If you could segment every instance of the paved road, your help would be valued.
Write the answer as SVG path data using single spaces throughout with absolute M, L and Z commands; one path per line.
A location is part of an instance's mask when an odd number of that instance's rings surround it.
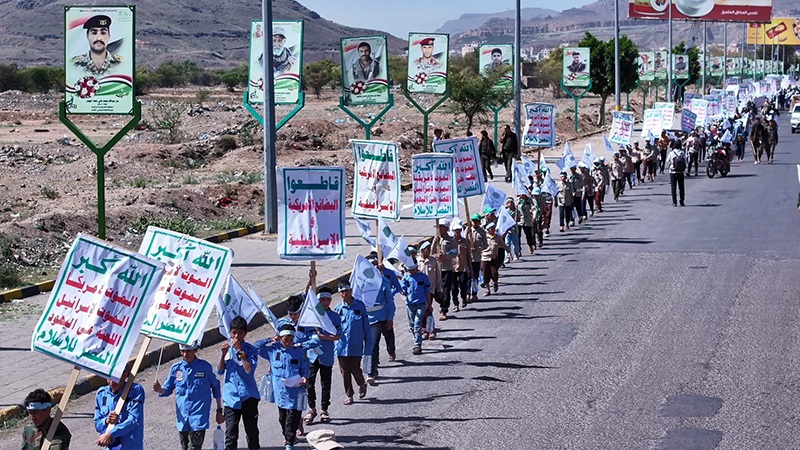
M 735 164 L 727 179 L 688 178 L 686 207 L 672 208 L 666 178 L 628 190 L 621 202 L 609 204 L 608 211 L 565 234 L 555 233 L 542 251 L 511 264 L 501 272 L 501 293 L 478 302 L 443 324 L 438 340 L 425 344 L 423 356 L 411 356 L 409 334 L 398 325 L 398 362 L 383 366 L 379 385 L 369 391 L 368 400 L 348 407 L 341 406 L 342 388 L 334 377 L 333 428 L 347 448 L 482 449 L 797 449 L 798 423 L 795 409 L 800 400 L 800 330 L 798 234 L 796 155 L 794 150 L 800 139 L 789 134 L 786 116 L 775 165 Z M 172 401 L 150 395 L 146 404 L 147 449 L 176 449 Z M 87 430 L 76 436 L 77 449 L 92 449 L 92 396 L 72 401 L 66 422 L 72 430 Z M 274 405 L 261 404 L 262 448 L 279 449 L 281 440 Z M 17 430 L 0 433 L 0 450 L 16 448 Z M 217 351 L 204 348 L 200 357 L 215 360 Z M 152 369 L 140 377 L 145 386 L 153 382 Z

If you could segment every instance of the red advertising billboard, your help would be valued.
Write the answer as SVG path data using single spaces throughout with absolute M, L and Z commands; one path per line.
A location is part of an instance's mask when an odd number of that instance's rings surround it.
M 629 18 L 656 19 L 668 19 L 670 6 L 672 9 L 672 18 L 678 20 L 726 21 L 737 22 L 770 22 L 772 13 L 772 0 L 629 0 Z

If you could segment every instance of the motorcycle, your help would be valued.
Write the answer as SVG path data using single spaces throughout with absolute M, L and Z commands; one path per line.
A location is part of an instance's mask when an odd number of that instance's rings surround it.
M 719 146 L 712 152 L 708 159 L 706 169 L 706 173 L 709 178 L 713 178 L 718 173 L 724 178 L 730 171 L 730 159 L 731 161 L 730 151 L 723 146 Z

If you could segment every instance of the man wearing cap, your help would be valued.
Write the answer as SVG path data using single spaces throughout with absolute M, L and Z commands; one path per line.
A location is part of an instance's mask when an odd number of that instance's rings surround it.
M 456 274 L 453 265 L 454 258 L 457 257 L 458 249 L 455 244 L 453 238 L 448 235 L 450 224 L 446 219 L 439 223 L 438 235 L 433 240 L 431 252 L 437 257 L 441 270 L 442 296 L 439 301 L 440 311 L 439 321 L 446 321 L 449 310 L 453 288 L 457 289 L 457 283 Z
M 583 204 L 583 178 L 577 170 L 577 165 L 571 167 L 568 176 L 569 185 L 572 192 L 573 202 L 573 207 L 577 214 L 579 224 L 583 222 L 585 213 L 582 208 Z M 573 216 L 568 217 L 570 224 L 568 225 L 573 226 L 574 224 Z
M 595 206 L 598 212 L 603 212 L 603 202 L 605 194 L 605 177 L 599 158 L 595 158 L 593 164 L 591 175 L 594 181 L 595 189 L 594 198 Z
M 259 449 L 258 406 L 260 395 L 255 378 L 258 360 L 258 353 L 254 346 L 245 341 L 247 333 L 247 322 L 242 316 L 235 316 L 230 323 L 230 342 L 224 342 L 220 348 L 221 353 L 217 368 L 217 373 L 224 376 L 223 402 L 226 427 L 225 450 L 234 450 L 238 449 L 239 427 L 239 422 L 243 421 L 248 449 Z
M 321 329 L 316 329 L 317 337 L 320 342 L 320 346 L 317 350 L 308 352 L 311 363 L 307 386 L 307 390 L 309 410 L 304 419 L 304 423 L 311 424 L 316 416 L 316 376 L 320 374 L 321 386 L 321 406 L 320 421 L 327 424 L 331 419 L 328 410 L 330 403 L 330 397 L 332 377 L 332 370 L 335 360 L 335 342 L 339 340 L 341 335 L 341 321 L 340 316 L 332 311 L 330 307 L 332 300 L 332 290 L 324 285 L 317 294 L 320 303 L 337 332 L 334 336 Z
M 412 355 L 420 355 L 422 352 L 421 345 L 422 347 L 423 318 L 425 310 L 432 306 L 431 284 L 428 276 L 418 270 L 418 266 L 414 264 L 407 266 L 408 271 L 401 280 L 401 284 L 406 300 L 407 314 L 409 326 L 409 330 L 412 335 L 414 343 L 412 350 Z
M 278 327 L 278 338 L 259 341 L 256 345 L 260 356 L 268 360 L 270 365 L 269 374 L 275 402 L 278 408 L 278 414 L 284 440 L 285 450 L 294 450 L 297 437 L 297 432 L 301 424 L 301 415 L 305 405 L 307 380 L 310 375 L 310 363 L 302 346 L 295 345 L 294 339 L 296 331 L 295 326 L 290 323 L 284 323 Z
M 535 186 L 539 188 L 541 193 L 541 197 L 543 201 L 542 218 L 542 230 L 545 236 L 550 236 L 550 228 L 552 219 L 553 205 L 553 195 L 544 188 L 545 182 L 545 174 L 547 170 L 542 171 L 536 171 L 536 177 Z
M 481 258 L 481 264 L 483 272 L 483 278 L 484 282 L 482 285 L 486 290 L 485 295 L 490 297 L 491 293 L 490 288 L 493 288 L 494 292 L 498 292 L 499 269 L 503 260 L 499 250 L 504 249 L 509 250 L 503 238 L 496 231 L 496 224 L 492 222 L 486 225 L 487 235 L 487 246 L 482 253 Z M 489 286 L 491 282 L 494 286 Z
M 595 179 L 589 171 L 588 167 L 583 161 L 579 164 L 582 180 L 582 204 L 581 209 L 583 213 L 583 220 L 587 221 L 587 203 L 589 207 L 588 215 L 594 216 L 595 207 L 594 202 L 596 188 L 595 183 Z
M 41 447 L 52 423 L 51 412 L 53 404 L 53 400 L 48 392 L 40 388 L 29 393 L 25 398 L 23 404 L 27 413 L 31 423 L 25 426 L 22 435 L 22 450 L 40 450 Z M 71 434 L 66 426 L 63 422 L 59 422 L 51 443 L 50 449 L 55 450 L 68 450 L 70 446 Z
M 433 299 L 441 304 L 442 292 L 442 281 L 441 267 L 438 260 L 431 253 L 431 241 L 424 241 L 420 247 L 421 257 L 417 262 L 419 270 L 428 276 L 431 287 L 431 294 Z M 436 336 L 435 327 L 428 327 L 428 317 L 433 314 L 432 305 L 427 308 L 423 317 L 423 323 L 425 327 L 423 331 L 423 340 L 428 339 L 435 339 Z
M 378 59 L 372 57 L 371 47 L 369 43 L 365 42 L 361 42 L 357 48 L 359 58 L 351 64 L 350 69 L 353 82 L 361 81 L 365 82 L 379 76 L 380 74 L 381 67 Z
M 420 45 L 422 56 L 413 61 L 416 65 L 418 70 L 422 73 L 429 74 L 435 70 L 440 68 L 442 66 L 439 62 L 433 55 L 435 38 L 429 37 L 421 40 L 419 45 Z
M 533 231 L 538 247 L 543 247 L 543 241 L 544 233 L 543 235 L 544 212 L 544 201 L 542 197 L 542 193 L 540 187 L 533 187 L 531 191 L 531 196 L 533 215 L 534 220 Z
M 291 49 L 285 46 L 286 42 L 286 36 L 283 28 L 278 26 L 273 29 L 273 35 L 272 39 L 273 65 L 274 74 L 279 75 L 290 71 L 293 65 L 297 62 L 297 58 L 293 53 Z
M 352 383 L 354 378 L 359 388 L 359 399 L 365 398 L 367 393 L 367 384 L 363 376 L 361 366 L 361 360 L 366 350 L 371 349 L 373 344 L 372 335 L 368 320 L 366 306 L 361 300 L 353 297 L 352 288 L 348 281 L 339 282 L 338 290 L 343 300 L 335 307 L 334 312 L 340 316 L 342 329 L 340 339 L 336 342 L 335 351 L 338 359 L 340 371 L 342 375 L 346 398 L 342 404 L 347 405 L 353 404 L 354 389 Z
M 471 215 L 471 220 L 472 226 L 470 231 L 469 229 L 470 237 L 471 253 L 470 257 L 471 271 L 471 277 L 469 282 L 470 286 L 477 286 L 480 275 L 481 259 L 481 253 L 487 247 L 486 232 L 481 225 L 482 217 L 479 213 L 475 213 Z M 474 289 L 470 301 L 477 301 L 477 289 Z
M 463 222 L 459 219 L 454 219 L 451 225 L 451 229 L 453 233 L 453 244 L 457 250 L 452 259 L 453 268 L 455 276 L 455 281 L 451 290 L 452 298 L 452 302 L 456 311 L 459 311 L 459 305 L 464 308 L 467 304 L 467 297 L 469 293 L 469 286 L 472 275 L 472 268 L 470 262 L 470 252 L 469 241 L 462 235 L 463 227 Z M 461 301 L 459 304 L 459 297 Z
M 572 218 L 572 214 L 574 199 L 570 183 L 568 180 L 567 172 L 561 171 L 560 178 L 556 183 L 558 188 L 558 192 L 555 203 L 559 210 L 559 221 L 560 227 L 559 231 L 562 232 L 569 229 Z
M 378 375 L 378 367 L 380 359 L 380 341 L 382 336 L 385 340 L 389 361 L 394 361 L 396 357 L 395 336 L 393 327 L 396 308 L 394 301 L 394 291 L 390 286 L 390 277 L 399 285 L 394 272 L 387 268 L 383 273 L 383 279 L 374 304 L 367 310 L 373 345 L 366 352 L 372 357 L 364 360 L 369 362 L 369 367 L 364 367 L 366 380 L 369 384 L 373 384 Z M 377 256 L 371 256 L 366 259 L 379 269 Z M 391 273 L 387 277 L 386 270 Z
M 613 155 L 613 160 L 611 164 L 610 171 L 611 184 L 615 202 L 618 201 L 624 187 L 624 163 L 620 159 L 620 153 L 616 151 Z
M 213 367 L 207 361 L 197 358 L 196 353 L 199 346 L 198 341 L 191 344 L 180 344 L 180 348 L 182 359 L 172 366 L 163 386 L 156 379 L 153 384 L 153 391 L 157 392 L 160 397 L 169 397 L 174 390 L 176 397 L 176 406 L 177 426 L 182 450 L 202 450 L 206 430 L 209 428 L 209 421 L 212 395 L 216 402 L 216 424 L 223 424 L 224 418 L 221 397 L 220 384 L 214 373 Z
M 495 48 L 491 50 L 491 63 L 484 65 L 483 71 L 486 72 L 497 69 L 504 65 L 502 50 L 499 48 Z
M 122 412 L 118 415 L 115 410 L 125 385 L 132 375 L 128 366 L 119 381 L 108 379 L 108 385 L 100 388 L 96 394 L 94 421 L 96 431 L 101 434 L 95 443 L 101 447 L 105 447 L 115 450 L 140 450 L 144 448 L 144 412 L 145 390 L 139 383 L 132 382 L 131 387 L 126 398 Z M 111 430 L 107 429 L 111 426 Z
M 110 27 L 112 22 L 109 16 L 103 15 L 95 15 L 87 20 L 82 27 L 86 30 L 86 35 L 89 46 L 89 53 L 72 57 L 72 63 L 79 69 L 92 75 L 99 76 L 105 75 L 112 71 L 120 65 L 122 61 L 121 55 L 109 53 L 107 49 L 110 39 Z

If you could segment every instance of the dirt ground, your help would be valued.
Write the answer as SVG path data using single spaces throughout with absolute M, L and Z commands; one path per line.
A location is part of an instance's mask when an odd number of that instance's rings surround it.
M 198 88 L 159 90 L 141 98 L 144 124 L 154 124 L 152 104 L 156 101 L 172 101 L 181 112 L 181 143 L 165 145 L 163 132 L 143 125 L 130 132 L 105 156 L 105 180 L 107 240 L 136 250 L 148 224 L 172 225 L 202 236 L 263 221 L 264 190 L 263 185 L 264 162 L 261 129 L 241 105 L 241 92 L 231 93 L 223 88 L 213 89 L 200 108 L 197 99 Z M 97 157 L 74 137 L 58 119 L 59 94 L 32 95 L 10 90 L 0 94 L 0 238 L 11 246 L 14 263 L 24 270 L 24 284 L 54 278 L 67 248 L 79 232 L 97 235 Z M 306 107 L 277 134 L 278 166 L 343 165 L 352 177 L 352 152 L 346 148 L 349 139 L 365 137 L 363 129 L 338 108 L 338 92 L 326 91 L 320 100 L 308 95 Z M 397 91 L 395 95 L 396 104 L 373 129 L 373 139 L 395 141 L 401 145 L 401 169 L 408 178 L 411 155 L 422 150 L 422 115 Z M 558 143 L 598 130 L 599 97 L 586 97 L 581 101 L 580 134 L 573 131 L 573 100 L 556 98 Z M 98 144 L 104 143 L 125 124 L 126 116 L 81 116 L 72 119 Z M 431 137 L 433 127 L 445 128 L 453 137 L 466 135 L 466 123 L 442 106 L 431 117 Z M 524 90 L 523 102 L 554 102 L 549 90 Z M 354 108 L 355 113 L 368 120 L 381 110 L 378 106 Z M 500 115 L 501 126 L 512 122 L 513 108 L 509 106 Z M 492 136 L 492 123 L 485 120 L 473 127 L 474 133 L 486 128 Z M 290 108 L 279 106 L 276 116 L 283 117 Z M 237 148 L 226 146 L 233 137 Z

